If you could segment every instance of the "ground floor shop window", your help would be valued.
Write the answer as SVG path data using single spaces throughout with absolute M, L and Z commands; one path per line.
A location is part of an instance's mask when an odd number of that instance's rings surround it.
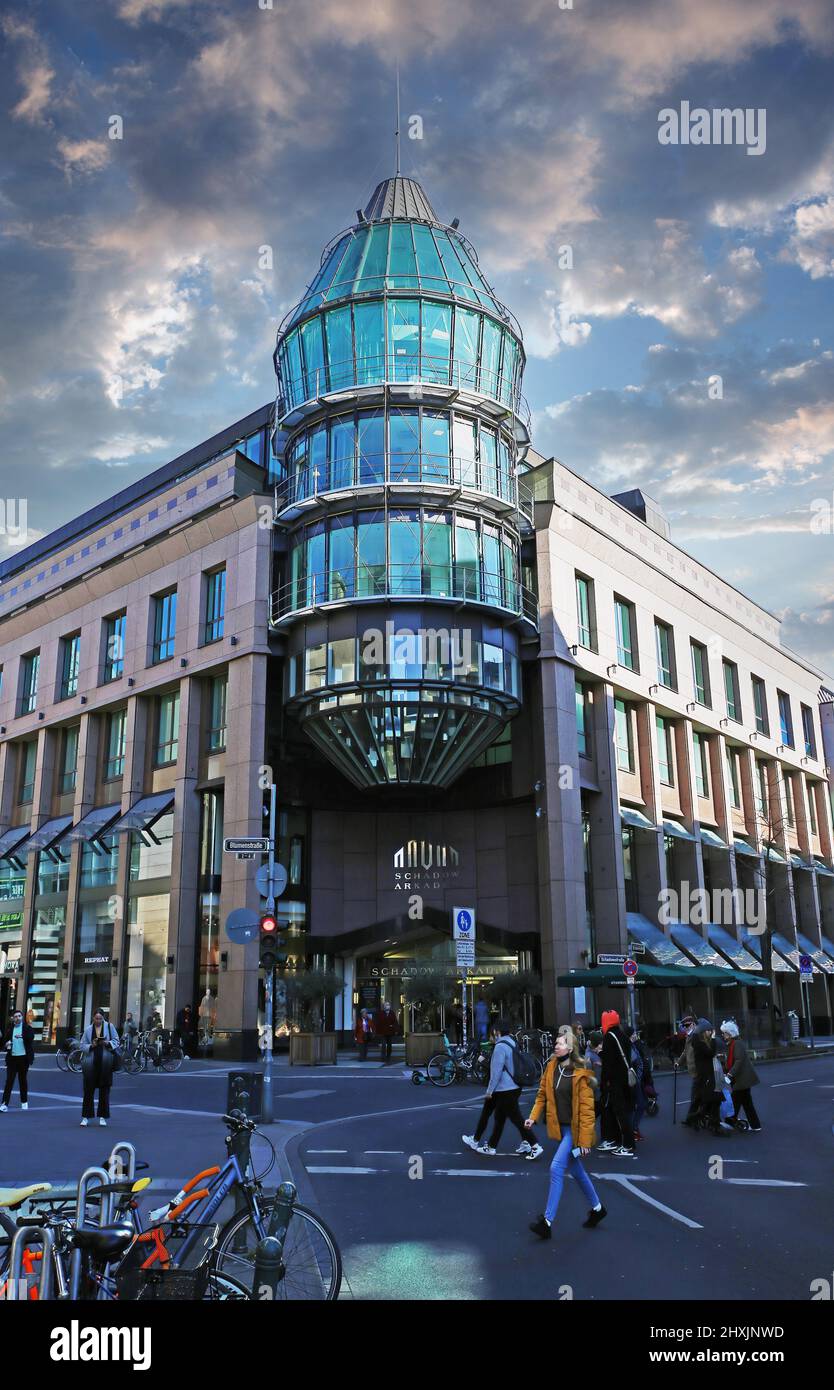
M 36 1040 L 49 1046 L 55 1046 L 60 1011 L 63 982 L 63 964 L 66 910 L 64 906 L 37 909 L 33 938 L 32 964 L 27 1005 L 27 1017 L 35 1032 Z
M 96 1010 L 101 1009 L 105 1016 L 109 1016 L 112 973 L 113 924 L 113 910 L 110 898 L 84 903 L 79 907 L 75 947 L 73 955 L 73 977 L 70 1001 L 69 1027 L 73 1036 L 78 1036 L 91 1021 Z
M 166 893 L 136 897 L 129 899 L 126 949 L 127 963 L 124 1015 L 130 1011 L 141 1027 L 154 1027 L 165 1017 L 165 1009 L 168 929 L 170 896 Z

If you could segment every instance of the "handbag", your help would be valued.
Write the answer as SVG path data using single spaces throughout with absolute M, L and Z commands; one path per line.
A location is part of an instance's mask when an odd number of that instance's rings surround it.
M 637 1075 L 635 1069 L 626 1062 L 626 1058 L 619 1040 L 616 1035 L 612 1033 L 612 1036 L 617 1045 L 623 1060 L 627 1067 L 627 1076 L 629 1089 L 637 1086 Z

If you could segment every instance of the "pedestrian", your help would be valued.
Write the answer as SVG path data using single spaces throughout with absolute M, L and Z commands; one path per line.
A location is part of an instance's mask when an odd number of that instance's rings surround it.
M 554 1047 L 554 1054 L 545 1067 L 534 1104 L 526 1124 L 531 1129 L 544 1112 L 548 1137 L 558 1141 L 550 1169 L 550 1186 L 545 1210 L 528 1228 L 542 1239 L 549 1239 L 563 1189 L 565 1175 L 569 1172 L 590 1202 L 590 1208 L 583 1226 L 593 1228 L 601 1222 L 607 1213 L 580 1159 L 591 1151 L 596 1139 L 594 1098 L 596 1082 L 591 1069 L 584 1065 L 577 1038 L 572 1029 L 560 1029 Z
M 586 1043 L 586 1037 L 583 1025 L 580 1019 L 576 1019 L 572 1025 L 572 1030 L 576 1039 L 580 1057 L 584 1054 Z M 563 1027 L 558 1031 L 564 1031 Z
M 360 1061 L 366 1061 L 368 1045 L 374 1035 L 373 1024 L 370 1012 L 366 1007 L 360 1010 L 355 1027 L 355 1036 L 359 1050 Z
M 518 1131 L 522 1140 L 514 1155 L 532 1160 L 539 1157 L 543 1150 L 530 1126 L 526 1126 L 519 1109 L 521 1090 L 515 1079 L 513 1064 L 513 1053 L 517 1046 L 510 1020 L 499 1019 L 492 1029 L 495 1045 L 491 1056 L 490 1075 L 480 1119 L 473 1135 L 462 1136 L 464 1143 L 475 1151 L 488 1156 L 495 1156 L 507 1119 Z M 491 1115 L 492 1126 L 489 1138 L 485 1143 L 481 1138 Z
M 687 1127 L 696 1128 L 698 1107 L 696 1098 L 697 1086 L 697 1074 L 692 1046 L 693 1037 L 697 1019 L 694 1013 L 686 1011 L 682 1017 L 679 1026 L 679 1035 L 682 1039 L 682 1048 L 674 1065 L 677 1071 L 682 1064 L 685 1066 L 691 1082 L 689 1107 L 683 1123 Z
M 736 1124 L 743 1109 L 752 1132 L 760 1132 L 762 1128 L 751 1094 L 752 1087 L 759 1084 L 759 1079 L 751 1060 L 746 1043 L 740 1038 L 737 1024 L 732 1021 L 726 1021 L 721 1024 L 720 1031 L 723 1039 L 728 1045 L 725 1073 L 731 1084 L 734 1108 L 731 1124 Z
M 398 1017 L 390 1002 L 386 1000 L 376 1015 L 373 1025 L 374 1033 L 380 1040 L 380 1052 L 386 1065 L 391 1061 L 393 1037 L 399 1032 L 399 1022 Z
M 483 995 L 479 995 L 474 1007 L 475 1035 L 479 1042 L 486 1041 L 489 1034 L 489 1006 Z
M 84 1031 L 80 1044 L 82 1051 L 83 1102 L 81 1126 L 85 1128 L 94 1116 L 95 1093 L 98 1089 L 98 1118 L 100 1126 L 105 1127 L 110 1116 L 109 1097 L 115 1065 L 115 1059 L 121 1055 L 121 1046 L 116 1028 L 105 1019 L 101 1010 L 97 1010 L 90 1025 Z
M 5 1052 L 6 1078 L 0 1112 L 7 1112 L 15 1080 L 18 1081 L 22 1110 L 28 1110 L 28 1070 L 34 1059 L 34 1030 L 25 1020 L 21 1010 L 17 1008 L 13 1013 L 11 1023 L 2 1041 L 2 1047 Z
M 684 1122 L 690 1128 L 698 1128 L 698 1120 L 703 1119 L 713 1135 L 718 1137 L 732 1128 L 720 1119 L 722 1096 L 723 1067 L 717 1057 L 717 1046 L 712 1025 L 705 1018 L 699 1018 L 696 1022 L 691 1039 L 692 1052 L 696 1070 L 693 1104 L 694 1109 Z
M 600 1029 L 592 1029 L 588 1035 L 584 1051 L 584 1066 L 590 1068 L 598 1083 L 602 1064 L 601 1053 L 604 1035 Z
M 623 1158 L 635 1158 L 635 1143 L 632 1121 L 634 1101 L 628 1056 L 630 1044 L 620 1024 L 620 1016 L 614 1009 L 602 1013 L 603 1041 L 601 1055 L 601 1119 L 602 1141 L 597 1147 L 599 1151 Z
M 639 1032 L 636 1026 L 629 1026 L 627 1030 L 629 1045 L 629 1059 L 630 1065 L 636 1077 L 636 1084 L 632 1089 L 632 1093 L 634 1104 L 632 1115 L 632 1125 L 635 1141 L 640 1141 L 643 1137 L 639 1127 L 646 1108 L 646 1100 L 643 1088 L 645 1069 L 644 1057 L 640 1045 Z
M 187 1055 L 192 1056 L 195 1029 L 194 1024 L 194 1014 L 190 1004 L 186 1004 L 178 1013 L 176 1019 L 176 1034 L 182 1044 L 183 1048 Z

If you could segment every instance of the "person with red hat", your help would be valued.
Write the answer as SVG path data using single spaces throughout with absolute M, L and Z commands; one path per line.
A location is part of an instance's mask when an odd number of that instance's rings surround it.
M 629 1063 L 630 1044 L 620 1025 L 620 1015 L 614 1010 L 603 1012 L 601 1023 L 603 1037 L 600 1080 L 602 1099 L 601 1121 L 602 1141 L 597 1147 L 597 1151 L 623 1158 L 635 1158 L 635 1142 L 632 1121 L 634 1102 Z

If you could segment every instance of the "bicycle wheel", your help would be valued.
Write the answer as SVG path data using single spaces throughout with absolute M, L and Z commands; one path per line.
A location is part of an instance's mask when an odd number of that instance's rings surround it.
M 162 1068 L 165 1072 L 172 1073 L 177 1071 L 182 1064 L 184 1057 L 183 1048 L 177 1044 L 171 1044 L 163 1058 L 161 1064 Z
M 278 1298 L 284 1301 L 333 1301 L 337 1299 L 342 1279 L 341 1254 L 334 1238 L 321 1219 L 302 1206 L 295 1204 L 283 1249 L 284 1274 L 278 1286 Z M 251 1212 L 245 1212 L 229 1221 L 220 1234 L 216 1258 L 217 1275 L 227 1276 L 246 1289 L 252 1289 L 255 1253 L 260 1236 L 253 1222 Z M 262 1228 L 266 1230 L 273 1201 L 267 1200 L 262 1205 Z
M 252 1300 L 252 1295 L 240 1281 L 227 1274 L 220 1273 L 215 1269 L 209 1275 L 208 1285 L 203 1301 L 248 1301 Z
M 456 1069 L 454 1061 L 448 1054 L 443 1053 L 434 1055 L 427 1064 L 426 1069 L 427 1075 L 432 1084 L 442 1087 L 449 1086 L 455 1080 Z
M 75 1073 L 80 1073 L 82 1069 L 83 1053 L 81 1048 L 74 1048 L 68 1055 L 68 1069 Z
M 69 1069 L 69 1064 L 67 1055 L 64 1051 L 60 1050 L 56 1053 L 56 1064 L 60 1072 L 67 1072 Z
M 130 1075 L 137 1075 L 142 1069 L 142 1064 L 140 1059 L 136 1053 L 131 1052 L 123 1056 L 123 1070 Z

